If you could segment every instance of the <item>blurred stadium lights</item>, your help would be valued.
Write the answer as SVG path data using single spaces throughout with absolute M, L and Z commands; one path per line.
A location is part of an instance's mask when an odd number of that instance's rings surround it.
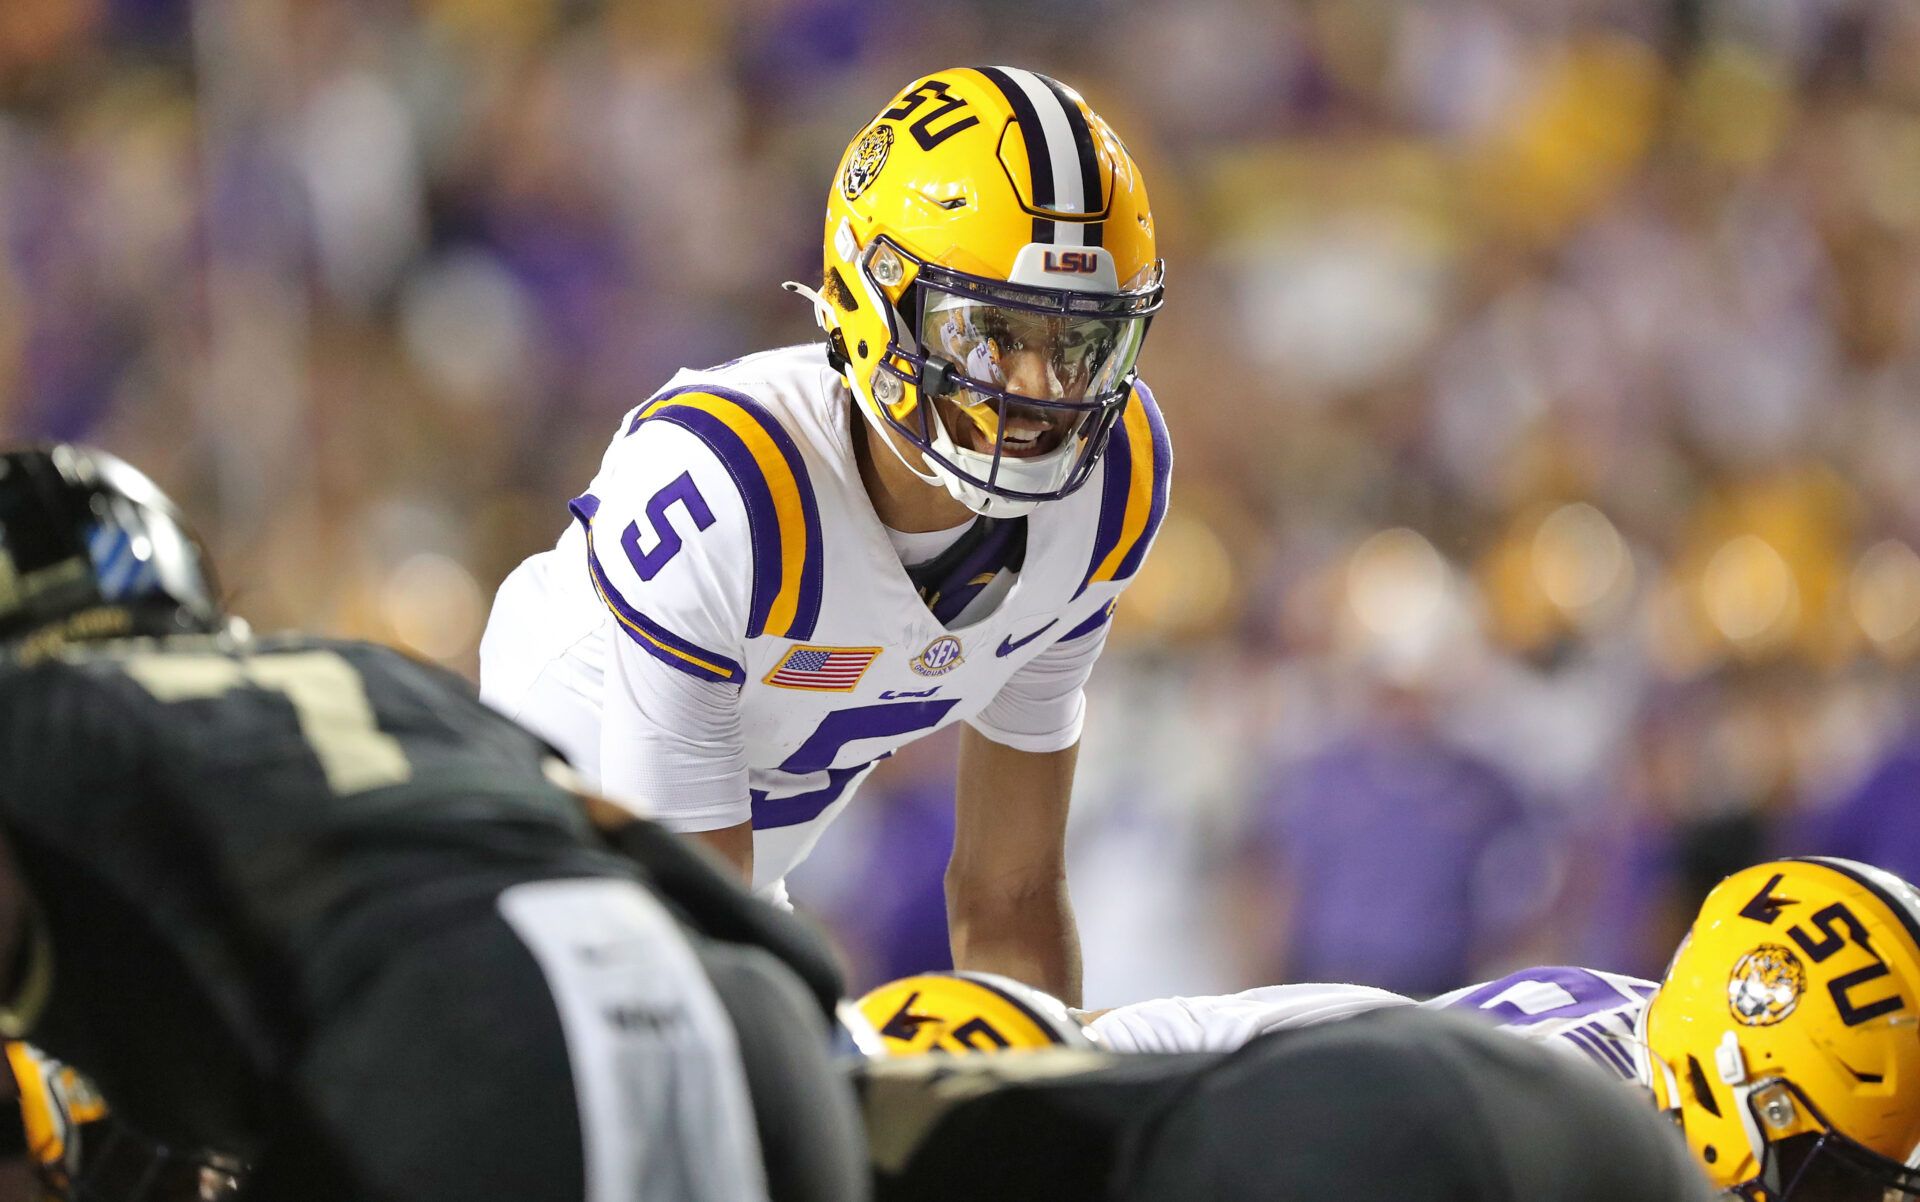
M 1612 613 L 1631 591 L 1634 576 L 1632 563 L 1623 539 L 1610 520 L 1593 505 L 1577 501 L 1554 510 L 1539 526 L 1532 541 L 1532 576 L 1547 600 L 1578 622 Z
M 1700 600 L 1704 614 L 1719 633 L 1742 650 L 1750 652 L 1769 649 L 1793 634 L 1801 616 L 1799 589 L 1788 563 L 1776 548 L 1757 534 L 1743 534 L 1726 541 L 1710 558 L 1699 582 Z
M 1362 542 L 1348 559 L 1345 577 L 1345 610 L 1338 634 L 1343 650 L 1376 676 L 1403 687 L 1430 685 L 1477 645 L 1477 629 L 1456 571 L 1423 534 L 1403 526 L 1378 532 Z
M 1907 543 L 1891 539 L 1875 544 L 1861 557 L 1849 579 L 1848 602 L 1852 617 L 1880 654 L 1899 661 L 1910 657 L 1920 645 L 1920 557 Z
M 395 640 L 425 656 L 439 661 L 458 661 L 469 655 L 476 647 L 487 610 L 487 596 L 471 572 L 454 559 L 435 552 L 419 552 L 404 559 L 387 574 L 381 590 L 382 616 Z

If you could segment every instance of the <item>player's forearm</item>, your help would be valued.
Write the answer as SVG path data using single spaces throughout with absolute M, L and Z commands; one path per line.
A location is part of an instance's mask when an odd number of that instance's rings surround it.
M 998 744 L 970 727 L 963 729 L 956 797 L 956 834 L 946 879 L 950 940 L 957 967 L 1001 973 L 1052 993 L 1071 1005 L 1078 1005 L 1081 988 L 1080 946 L 1066 882 L 1065 831 L 1077 746 L 1051 752 L 1029 752 Z
M 957 969 L 999 973 L 1047 991 L 1073 1007 L 1080 1005 L 1082 978 L 1080 943 L 1064 874 L 1029 891 L 999 894 L 991 898 L 973 897 L 967 887 L 948 877 L 949 941 Z

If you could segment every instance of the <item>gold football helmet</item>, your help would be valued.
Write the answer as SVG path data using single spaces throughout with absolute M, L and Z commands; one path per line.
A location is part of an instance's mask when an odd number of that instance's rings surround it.
M 876 987 L 857 1002 L 858 1009 L 879 1032 L 886 1055 L 905 1056 L 931 1052 L 959 1053 L 1026 1051 L 1055 1047 L 1092 1048 L 1092 1042 L 1062 1002 L 1052 996 L 999 975 L 975 972 L 936 972 L 899 979 Z
M 1049 77 L 1009 66 L 937 71 L 902 90 L 851 143 L 834 178 L 826 211 L 823 289 L 811 295 L 833 359 L 867 417 L 909 469 L 983 515 L 1012 516 L 1074 491 L 1088 479 L 1132 390 L 1136 357 L 1163 292 L 1154 228 L 1141 175 L 1121 141 L 1075 92 Z
M 1807 858 L 1765 863 L 1728 877 L 1710 895 L 1642 1019 L 1655 1098 L 1680 1121 L 1693 1154 L 1717 1186 L 1751 1202 L 1872 1202 L 1920 1197 L 1920 997 L 1920 891 L 1890 873 L 1848 860 Z

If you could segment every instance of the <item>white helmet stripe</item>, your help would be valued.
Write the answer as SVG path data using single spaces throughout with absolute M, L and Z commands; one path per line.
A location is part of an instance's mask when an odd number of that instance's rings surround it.
M 999 67 L 995 70 L 1019 89 L 1038 118 L 1041 146 L 1028 146 L 1030 157 L 1044 155 L 1050 168 L 1053 187 L 1053 202 L 1042 206 L 1061 213 L 1090 213 L 1075 140 L 1064 100 L 1034 72 L 1012 67 Z M 1067 246 L 1084 246 L 1084 228 L 1079 222 L 1051 221 L 1054 244 Z

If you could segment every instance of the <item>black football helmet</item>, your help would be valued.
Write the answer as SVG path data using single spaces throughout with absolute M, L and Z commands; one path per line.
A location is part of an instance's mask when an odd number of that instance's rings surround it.
M 0 643 L 14 643 L 48 631 L 63 639 L 215 632 L 227 624 L 210 560 L 171 502 L 143 473 L 109 453 L 69 443 L 0 453 Z

